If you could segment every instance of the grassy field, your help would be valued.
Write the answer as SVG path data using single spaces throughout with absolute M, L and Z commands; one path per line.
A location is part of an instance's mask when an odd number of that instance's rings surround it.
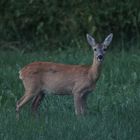
M 70 140 L 140 140 L 140 51 L 131 51 L 127 52 L 123 51 L 109 51 L 105 59 L 103 66 L 103 70 L 95 91 L 89 95 L 88 102 L 89 113 L 84 117 L 76 117 L 74 113 L 73 100 L 72 96 L 50 96 L 43 101 L 39 109 L 39 117 L 34 117 L 30 112 L 30 104 L 26 105 L 22 110 L 20 114 L 20 119 L 18 122 L 15 117 L 15 105 L 17 100 L 22 96 L 24 91 L 23 86 L 21 82 L 18 77 L 18 71 L 26 64 L 30 63 L 34 61 L 53 61 L 62 63 L 77 64 L 92 64 L 92 50 L 84 50 L 76 49 L 78 50 L 69 49 L 66 51 L 62 51 L 50 52 L 44 51 L 28 53 L 25 53 L 17 51 L 13 52 L 7 51 L 0 51 L 0 121 L 0 140 Z

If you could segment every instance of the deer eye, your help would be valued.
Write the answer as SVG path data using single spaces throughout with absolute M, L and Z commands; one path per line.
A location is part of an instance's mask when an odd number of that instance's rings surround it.
M 107 51 L 107 48 L 104 48 L 103 51 Z
M 98 49 L 94 48 L 94 52 L 95 51 Z

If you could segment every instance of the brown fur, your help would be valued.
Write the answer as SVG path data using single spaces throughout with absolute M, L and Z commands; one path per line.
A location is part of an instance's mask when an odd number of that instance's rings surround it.
M 101 64 L 95 58 L 94 63 L 94 64 L 89 66 L 83 65 L 68 65 L 55 63 L 47 62 L 34 62 L 30 64 L 29 64 L 22 69 L 20 71 L 20 78 L 23 82 L 25 89 L 25 94 L 17 103 L 17 113 L 21 107 L 31 99 L 34 97 L 36 97 L 33 102 L 32 107 L 33 111 L 37 109 L 42 99 L 40 93 L 40 92 L 45 91 L 47 92 L 45 93 L 64 95 L 69 94 L 67 95 L 72 95 L 74 96 L 75 110 L 76 114 L 83 114 L 85 113 L 86 95 L 94 89 L 96 82 L 99 77 Z M 39 99 L 36 98 L 38 97 Z

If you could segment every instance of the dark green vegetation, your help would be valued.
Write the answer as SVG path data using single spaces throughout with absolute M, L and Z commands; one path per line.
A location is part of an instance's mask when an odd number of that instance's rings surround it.
M 34 46 L 43 46 L 48 49 L 52 49 L 52 45 L 54 47 L 64 48 L 68 45 L 76 42 L 76 40 L 83 40 L 87 31 L 100 40 L 105 36 L 111 32 L 113 32 L 115 36 L 114 40 L 117 41 L 116 37 L 123 39 L 135 40 L 136 38 L 140 36 L 140 15 L 139 0 L 85 0 L 49 0 L 0 0 L 0 47 L 4 48 L 9 48 L 9 43 L 11 47 L 25 48 L 30 50 L 35 49 L 30 45 L 25 45 L 32 41 L 34 44 Z M 45 43 L 47 45 L 41 45 Z
M 22 110 L 20 120 L 16 122 L 15 115 L 15 104 L 17 100 L 22 96 L 24 91 L 23 86 L 21 82 L 18 77 L 18 73 L 19 69 L 30 62 L 42 60 L 43 61 L 53 61 L 62 63 L 77 64 L 88 64 L 92 63 L 92 50 L 85 49 L 68 49 L 67 47 L 67 51 L 57 51 L 53 52 L 43 51 L 29 53 L 25 53 L 17 51 L 13 52 L 7 51 L 8 52 L 1 51 L 0 54 L 0 140 L 46 140 L 44 139 L 52 140 L 95 140 L 140 140 L 140 73 L 140 52 L 132 50 L 128 52 L 122 51 L 113 51 L 109 50 L 104 62 L 102 74 L 96 88 L 96 91 L 89 95 L 88 101 L 89 113 L 85 117 L 81 117 L 77 118 L 74 113 L 73 98 L 69 96 L 50 96 L 46 98 L 43 101 L 39 109 L 39 115 L 36 119 L 30 112 L 30 104 L 26 105 Z
M 139 0 L 85 0 L 12 0 L 0 0 L 0 140 L 65 140 L 140 140 L 140 55 L 140 41 L 140 15 Z M 16 102 L 24 93 L 24 89 L 22 84 L 18 77 L 18 71 L 25 65 L 34 61 L 51 61 L 69 64 L 92 64 L 92 50 L 88 48 L 85 39 L 85 34 L 88 33 L 92 34 L 96 39 L 100 41 L 111 32 L 114 33 L 113 43 L 105 59 L 103 66 L 103 70 L 100 79 L 97 84 L 96 90 L 89 96 L 88 101 L 89 113 L 84 117 L 76 117 L 74 113 L 73 100 L 72 96 L 49 96 L 43 101 L 39 109 L 39 116 L 35 118 L 32 114 L 30 108 L 30 103 L 21 110 L 20 119 L 18 122 L 15 118 L 15 108 Z

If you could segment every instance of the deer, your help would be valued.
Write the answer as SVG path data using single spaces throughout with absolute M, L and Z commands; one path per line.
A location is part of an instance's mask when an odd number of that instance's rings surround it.
M 49 62 L 34 62 L 23 67 L 19 72 L 19 77 L 22 81 L 25 89 L 25 94 L 17 101 L 16 106 L 16 110 L 17 116 L 19 116 L 19 112 L 22 107 L 32 99 L 33 99 L 32 105 L 32 109 L 33 111 L 37 111 L 38 107 L 39 107 L 40 103 L 44 97 L 44 95 L 72 95 L 74 99 L 74 103 L 75 113 L 77 116 L 86 114 L 87 98 L 87 97 L 94 89 L 95 91 L 96 84 L 101 74 L 102 67 L 102 63 L 108 47 L 112 41 L 113 35 L 111 32 L 105 39 L 102 43 L 96 43 L 95 39 L 89 34 L 86 35 L 87 40 L 88 44 L 92 47 L 94 54 L 93 59 L 93 63 L 90 65 L 74 65 L 57 63 Z

